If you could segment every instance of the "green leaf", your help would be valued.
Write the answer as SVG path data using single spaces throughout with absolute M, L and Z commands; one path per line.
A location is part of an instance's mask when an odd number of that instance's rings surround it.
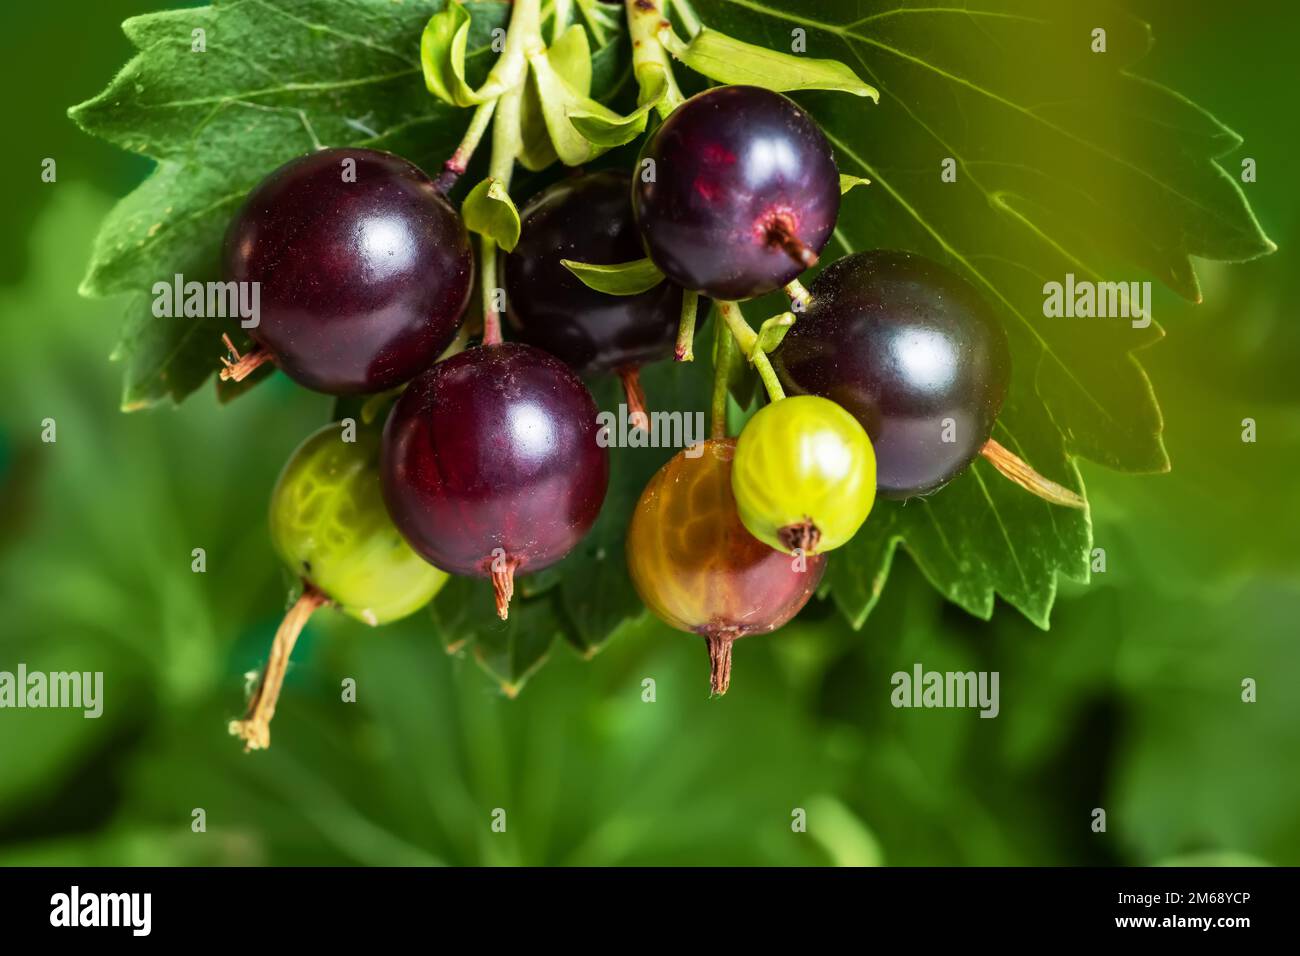
M 666 23 L 658 35 L 665 48 L 688 67 L 719 83 L 757 86 L 779 92 L 806 90 L 840 91 L 879 101 L 877 90 L 861 81 L 854 71 L 840 61 L 783 53 L 771 48 L 742 41 L 705 26 L 687 42 L 683 42 Z
M 567 28 L 561 36 L 547 51 L 547 57 L 552 67 L 572 90 L 579 95 L 585 97 L 590 95 L 593 71 L 591 53 L 586 31 L 580 25 L 574 24 Z
M 521 142 L 518 160 L 525 169 L 534 172 L 543 170 L 558 161 L 558 156 L 552 143 L 535 84 L 530 82 L 525 85 L 521 101 Z
M 484 97 L 476 93 L 465 81 L 465 60 L 471 22 L 470 15 L 458 0 L 449 0 L 445 8 L 432 16 L 426 25 L 421 37 L 420 58 L 426 85 L 429 91 L 451 106 L 467 107 L 483 102 Z
M 840 174 L 840 189 L 841 195 L 845 194 L 855 187 L 861 185 L 868 185 L 871 181 L 865 178 L 847 174 Z
M 487 236 L 508 252 L 513 250 L 519 238 L 521 225 L 519 214 L 505 187 L 499 180 L 489 177 L 474 187 L 464 200 L 461 211 L 467 230 Z
M 770 352 L 778 346 L 796 320 L 794 313 L 788 311 L 772 317 L 763 322 L 758 332 L 754 350 L 755 355 L 758 351 Z
M 666 278 L 648 257 L 630 262 L 610 264 L 595 264 L 563 259 L 562 264 L 585 284 L 594 290 L 615 295 L 636 295 L 658 286 Z
M 569 121 L 572 114 L 618 124 L 622 117 L 589 96 L 591 77 L 589 48 L 585 30 L 575 23 L 551 48 L 531 54 L 529 58 L 531 80 L 540 110 L 553 147 L 560 160 L 568 166 L 583 165 L 606 151 L 609 147 L 590 141 Z
M 647 70 L 643 72 L 641 106 L 626 116 L 611 116 L 605 111 L 594 113 L 585 111 L 579 107 L 569 111 L 569 120 L 584 138 L 596 145 L 612 148 L 631 142 L 645 130 L 651 111 L 657 108 L 667 93 L 668 85 L 662 71 L 654 72 Z
M 563 79 L 570 90 L 579 91 L 587 98 L 593 86 L 607 94 L 626 82 L 625 63 L 627 52 L 617 36 L 593 55 L 588 54 L 585 35 L 575 35 L 572 26 L 552 50 L 549 62 L 553 71 Z M 526 85 L 522 106 L 522 146 L 519 161 L 527 169 L 534 171 L 545 169 L 559 159 L 548 128 L 537 82 L 533 80 Z M 571 109 L 570 117 L 577 115 L 598 122 L 606 122 L 603 108 L 592 114 L 582 105 L 585 99 L 578 99 Z M 603 146 L 620 145 L 624 142 L 601 142 L 593 137 L 591 141 Z M 605 33 L 593 31 L 595 35 L 603 37 Z
M 772 45 L 802 27 L 809 51 L 849 62 L 891 107 L 867 111 L 860 100 L 811 93 L 803 101 L 826 131 L 842 173 L 870 178 L 874 186 L 845 195 L 835 236 L 821 255 L 826 264 L 851 251 L 885 247 L 909 249 L 943 261 L 967 277 L 1000 312 L 1013 348 L 1013 382 L 994 436 L 1045 475 L 1081 492 L 1076 457 L 1129 471 L 1159 471 L 1168 467 L 1156 398 L 1135 354 L 1159 340 L 1160 328 L 1134 329 L 1128 320 L 1044 318 L 1042 285 L 1073 272 L 1081 278 L 1112 280 L 1156 279 L 1191 300 L 1200 296 L 1191 257 L 1243 260 L 1272 251 L 1234 178 L 1219 163 L 1241 142 L 1234 132 L 1181 96 L 1134 73 L 1151 40 L 1147 25 L 1119 12 L 1107 16 L 1108 52 L 1094 55 L 1086 42 L 1096 18 L 1070 6 L 987 0 L 977 9 L 945 5 L 892 6 L 864 15 L 852 5 L 823 1 L 794 7 L 771 0 L 697 0 L 692 5 L 702 22 L 746 40 Z M 1092 537 L 1089 513 L 1044 505 L 980 462 L 932 496 L 903 503 L 879 500 L 865 527 L 828 568 L 832 597 L 852 622 L 861 625 L 884 587 L 896 549 L 901 545 L 943 595 L 981 618 L 991 616 L 997 595 L 1046 628 L 1060 578 L 1087 581 Z M 955 182 L 943 181 L 945 167 L 956 171 Z

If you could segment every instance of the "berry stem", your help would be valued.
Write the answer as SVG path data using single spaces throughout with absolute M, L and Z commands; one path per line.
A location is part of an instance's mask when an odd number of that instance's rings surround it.
M 639 378 L 639 368 L 634 365 L 621 367 L 617 372 L 623 385 L 631 426 L 647 433 L 649 429 L 649 416 L 647 410 L 645 393 Z
M 756 349 L 750 360 L 757 370 L 767 392 L 770 401 L 775 402 L 786 398 L 785 393 L 766 353 Z
M 381 413 L 386 413 L 389 407 L 405 390 L 409 383 L 405 383 L 392 389 L 369 396 L 362 404 L 359 413 L 362 424 L 368 426 L 372 425 Z
M 508 191 L 511 184 L 515 160 L 522 148 L 522 83 L 502 95 L 498 104 L 493 127 L 492 154 L 489 169 L 489 176 L 499 181 L 502 187 Z
M 730 635 L 720 632 L 705 634 L 710 660 L 710 688 L 712 697 L 719 697 L 725 695 L 729 687 L 732 663 L 732 647 L 734 640 Z
M 730 372 L 736 349 L 734 338 L 722 321 L 715 321 L 714 363 L 714 375 L 710 418 L 711 438 L 720 439 L 727 437 L 727 402 L 729 386 Z
M 659 37 L 660 29 L 671 29 L 667 19 L 668 0 L 625 0 L 630 37 L 632 44 L 633 71 L 640 89 L 638 105 L 642 105 L 663 86 L 663 93 L 656 106 L 661 119 L 666 119 L 685 99 L 676 82 L 669 55 Z
M 463 323 L 452 341 L 442 353 L 438 357 L 437 361 L 442 361 L 462 352 L 468 347 L 470 338 L 470 330 L 467 323 Z
M 702 24 L 692 8 L 689 2 L 679 2 L 675 8 L 678 15 L 689 36 L 694 37 L 702 28 Z
M 726 325 L 730 330 L 741 351 L 747 355 L 754 349 L 757 343 L 757 335 L 745 320 L 738 304 L 733 301 L 717 300 L 716 305 Z
M 528 75 L 528 55 L 532 50 L 544 47 L 541 31 L 541 0 L 514 0 L 510 20 L 501 54 L 476 95 L 483 98 L 477 106 L 464 136 L 435 182 L 435 188 L 445 194 L 451 190 L 467 167 L 498 109 L 512 92 L 519 93 Z M 515 147 L 510 153 L 511 164 L 518 152 L 518 114 L 515 118 Z M 494 130 L 493 152 L 495 161 L 501 124 L 499 120 Z M 568 19 L 566 2 L 564 20 Z M 509 176 L 503 179 L 508 188 Z M 557 30 L 559 21 L 557 5 Z
M 486 235 L 480 235 L 480 260 L 481 292 L 483 300 L 483 328 L 482 345 L 489 346 L 501 344 L 503 340 L 500 315 L 494 304 L 497 294 L 497 247 L 495 241 Z
M 270 748 L 270 727 L 291 654 L 298 637 L 311 615 L 319 608 L 329 603 L 327 596 L 310 584 L 306 584 L 302 593 L 286 614 L 276 632 L 267 662 L 244 719 L 231 722 L 228 728 L 231 734 L 242 738 L 245 742 L 245 752 Z
M 732 301 L 718 301 L 718 308 L 741 350 L 756 369 L 772 402 L 786 398 L 783 389 L 767 355 L 758 346 L 758 337 L 745 320 L 738 304 Z
M 751 361 L 757 370 L 767 392 L 770 401 L 775 402 L 786 398 L 785 393 L 766 353 L 759 350 L 751 357 Z
M 981 450 L 981 455 L 995 467 L 1001 474 L 1037 496 L 1053 504 L 1079 509 L 1086 508 L 1086 501 L 1076 493 L 1037 473 L 1030 465 L 1007 449 L 991 437 Z
M 683 289 L 680 321 L 674 356 L 676 361 L 694 361 L 693 345 L 698 307 L 699 293 Z
M 796 312 L 805 310 L 813 303 L 812 295 L 804 285 L 797 278 L 786 284 L 784 288 L 791 300 Z
M 528 56 L 536 50 L 545 48 L 541 30 L 541 0 L 512 0 L 511 15 L 502 51 L 477 95 L 486 101 L 504 96 L 507 92 L 521 88 L 528 75 Z
M 511 183 L 515 160 L 521 150 L 522 140 L 522 82 L 501 95 L 495 115 L 489 176 L 495 179 L 508 191 Z M 483 234 L 480 238 L 480 268 L 484 323 L 482 345 L 493 345 L 502 343 L 500 314 L 495 305 L 498 292 L 497 247 L 496 241 Z M 511 17 L 518 15 L 522 1 L 515 5 L 515 14 Z
M 463 138 L 450 158 L 445 161 L 443 171 L 435 181 L 435 187 L 443 194 L 449 193 L 468 166 L 492 119 L 498 100 L 493 98 L 479 105 L 475 110 L 468 128 Z
M 260 346 L 256 346 L 242 357 L 227 334 L 223 334 L 222 338 L 231 358 L 221 358 L 224 367 L 220 373 L 220 380 L 240 382 L 263 364 L 272 360 L 271 354 Z

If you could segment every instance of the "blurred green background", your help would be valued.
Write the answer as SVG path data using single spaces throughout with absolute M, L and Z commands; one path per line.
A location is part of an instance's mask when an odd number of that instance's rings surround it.
M 1166 296 L 1156 307 L 1169 338 L 1142 356 L 1163 406 L 1173 473 L 1158 477 L 1118 476 L 1085 464 L 1097 545 L 1107 551 L 1106 573 L 1061 595 L 1047 634 L 1002 606 L 988 625 L 942 603 L 905 558 L 897 561 L 885 596 L 861 632 L 852 632 L 828 605 L 813 606 L 778 636 L 741 645 L 734 689 L 722 703 L 705 699 L 702 645 L 650 622 L 630 629 L 590 662 L 562 647 L 512 702 L 471 661 L 445 655 L 426 614 L 376 632 L 326 611 L 308 626 L 282 699 L 271 752 L 246 757 L 224 727 L 242 708 L 242 674 L 260 664 L 283 607 L 284 586 L 264 529 L 265 499 L 283 459 L 329 412 L 330 400 L 294 389 L 281 377 L 224 409 L 207 388 L 178 409 L 119 414 L 117 369 L 106 361 L 122 319 L 120 303 L 78 299 L 76 290 L 100 216 L 149 171 L 147 163 L 79 133 L 64 110 L 100 90 L 131 52 L 117 25 L 125 16 L 163 5 L 142 0 L 4 5 L 11 142 L 0 154 L 7 189 L 0 288 L 5 344 L 0 353 L 0 669 L 104 671 L 105 711 L 97 721 L 63 710 L 0 710 L 0 864 L 1148 864 L 1178 860 L 1300 864 L 1300 621 L 1298 329 L 1300 185 L 1289 167 L 1300 146 L 1289 93 L 1296 81 L 1291 7 L 1134 0 L 1126 5 L 1153 23 L 1158 45 L 1140 71 L 1181 91 L 1241 132 L 1260 174 L 1247 193 L 1280 254 L 1246 265 L 1201 264 L 1206 304 L 1193 308 Z M 930 670 L 999 670 L 1002 714 L 990 721 L 963 710 L 893 710 L 889 676 L 920 661 Z M 40 161 L 58 159 L 58 183 L 40 182 Z M 358 680 L 358 703 L 340 702 L 342 678 Z M 1257 419 L 1258 443 L 1240 442 L 1242 418 Z M 1244 677 L 1259 681 L 1258 703 L 1240 702 Z M 192 548 L 207 549 L 208 573 L 191 573 Z M 791 832 L 793 809 L 808 810 L 809 833 Z M 1091 832 L 1092 808 L 1107 809 L 1108 832 Z M 641 702 L 642 678 L 657 679 L 657 703 Z M 39 441 L 44 418 L 57 420 L 58 443 Z M 507 832 L 491 832 L 493 809 L 507 810 Z M 193 809 L 206 811 L 207 832 L 191 831 Z

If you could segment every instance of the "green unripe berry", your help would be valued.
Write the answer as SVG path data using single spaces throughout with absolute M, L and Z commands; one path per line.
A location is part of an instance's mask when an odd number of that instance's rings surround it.
M 270 530 L 275 551 L 293 572 L 305 578 L 349 615 L 374 626 L 401 618 L 423 607 L 445 583 L 448 575 L 424 561 L 410 548 L 390 520 L 382 496 L 379 472 L 380 437 L 373 430 L 357 429 L 354 441 L 344 441 L 340 425 L 331 423 L 313 434 L 296 449 L 279 477 L 271 497 Z
M 789 553 L 797 549 L 812 555 L 837 548 L 851 539 L 866 519 L 874 503 L 876 488 L 876 459 L 867 433 L 851 414 L 829 399 L 809 395 L 786 398 L 764 407 L 746 424 L 737 442 L 732 474 L 733 491 L 741 520 L 750 533 L 773 548 Z

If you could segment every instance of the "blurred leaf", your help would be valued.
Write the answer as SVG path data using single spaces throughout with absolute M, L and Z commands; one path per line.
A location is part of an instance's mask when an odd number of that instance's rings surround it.
M 177 708 L 225 686 L 238 696 L 239 674 L 226 670 L 229 647 L 242 632 L 263 647 L 275 628 L 274 611 L 261 620 L 255 610 L 260 599 L 277 609 L 283 595 L 264 523 L 266 498 L 283 458 L 322 416 L 319 397 L 274 386 L 244 407 L 221 408 L 213 391 L 195 401 L 186 416 L 122 416 L 116 409 L 111 367 L 103 360 L 112 339 L 100 305 L 75 294 L 82 251 L 109 200 L 73 182 L 53 189 L 32 241 L 33 271 L 23 286 L 0 289 L 0 310 L 9 332 L 0 370 L 10 386 L 0 416 L 0 433 L 15 441 L 18 467 L 2 474 L 4 500 L 27 516 L 0 549 L 0 590 L 7 606 L 0 632 L 0 669 L 11 670 L 21 660 L 31 669 L 103 672 L 104 712 L 99 719 L 84 719 L 78 711 L 5 712 L 6 733 L 0 735 L 0 812 L 39 796 L 54 827 L 64 810 L 55 798 L 75 762 L 100 759 L 98 747 L 128 753 L 140 726 L 159 710 Z M 57 442 L 41 442 L 41 422 L 49 417 L 57 424 Z M 35 478 L 21 502 L 15 478 L 30 469 Z M 192 571 L 193 549 L 205 550 L 206 572 Z M 110 812 L 111 802 L 85 804 L 89 812 Z
M 808 830 L 835 864 L 844 867 L 858 867 L 879 866 L 884 863 L 881 847 L 869 828 L 838 800 L 828 795 L 820 794 L 807 801 L 807 812 L 810 820 Z
M 1127 692 L 1126 725 L 1112 782 L 1111 827 L 1140 860 L 1153 861 L 1176 854 L 1209 851 L 1239 851 L 1267 859 L 1280 851 L 1290 860 L 1300 849 L 1295 809 L 1300 798 L 1300 764 L 1276 758 L 1300 752 L 1300 708 L 1292 691 L 1300 682 L 1300 657 L 1294 653 L 1294 611 L 1300 607 L 1300 589 L 1294 582 L 1281 586 L 1260 581 L 1220 607 L 1179 599 L 1129 601 L 1125 611 L 1130 619 L 1118 663 L 1118 680 Z M 1256 702 L 1243 702 L 1242 681 L 1248 677 L 1257 683 Z

